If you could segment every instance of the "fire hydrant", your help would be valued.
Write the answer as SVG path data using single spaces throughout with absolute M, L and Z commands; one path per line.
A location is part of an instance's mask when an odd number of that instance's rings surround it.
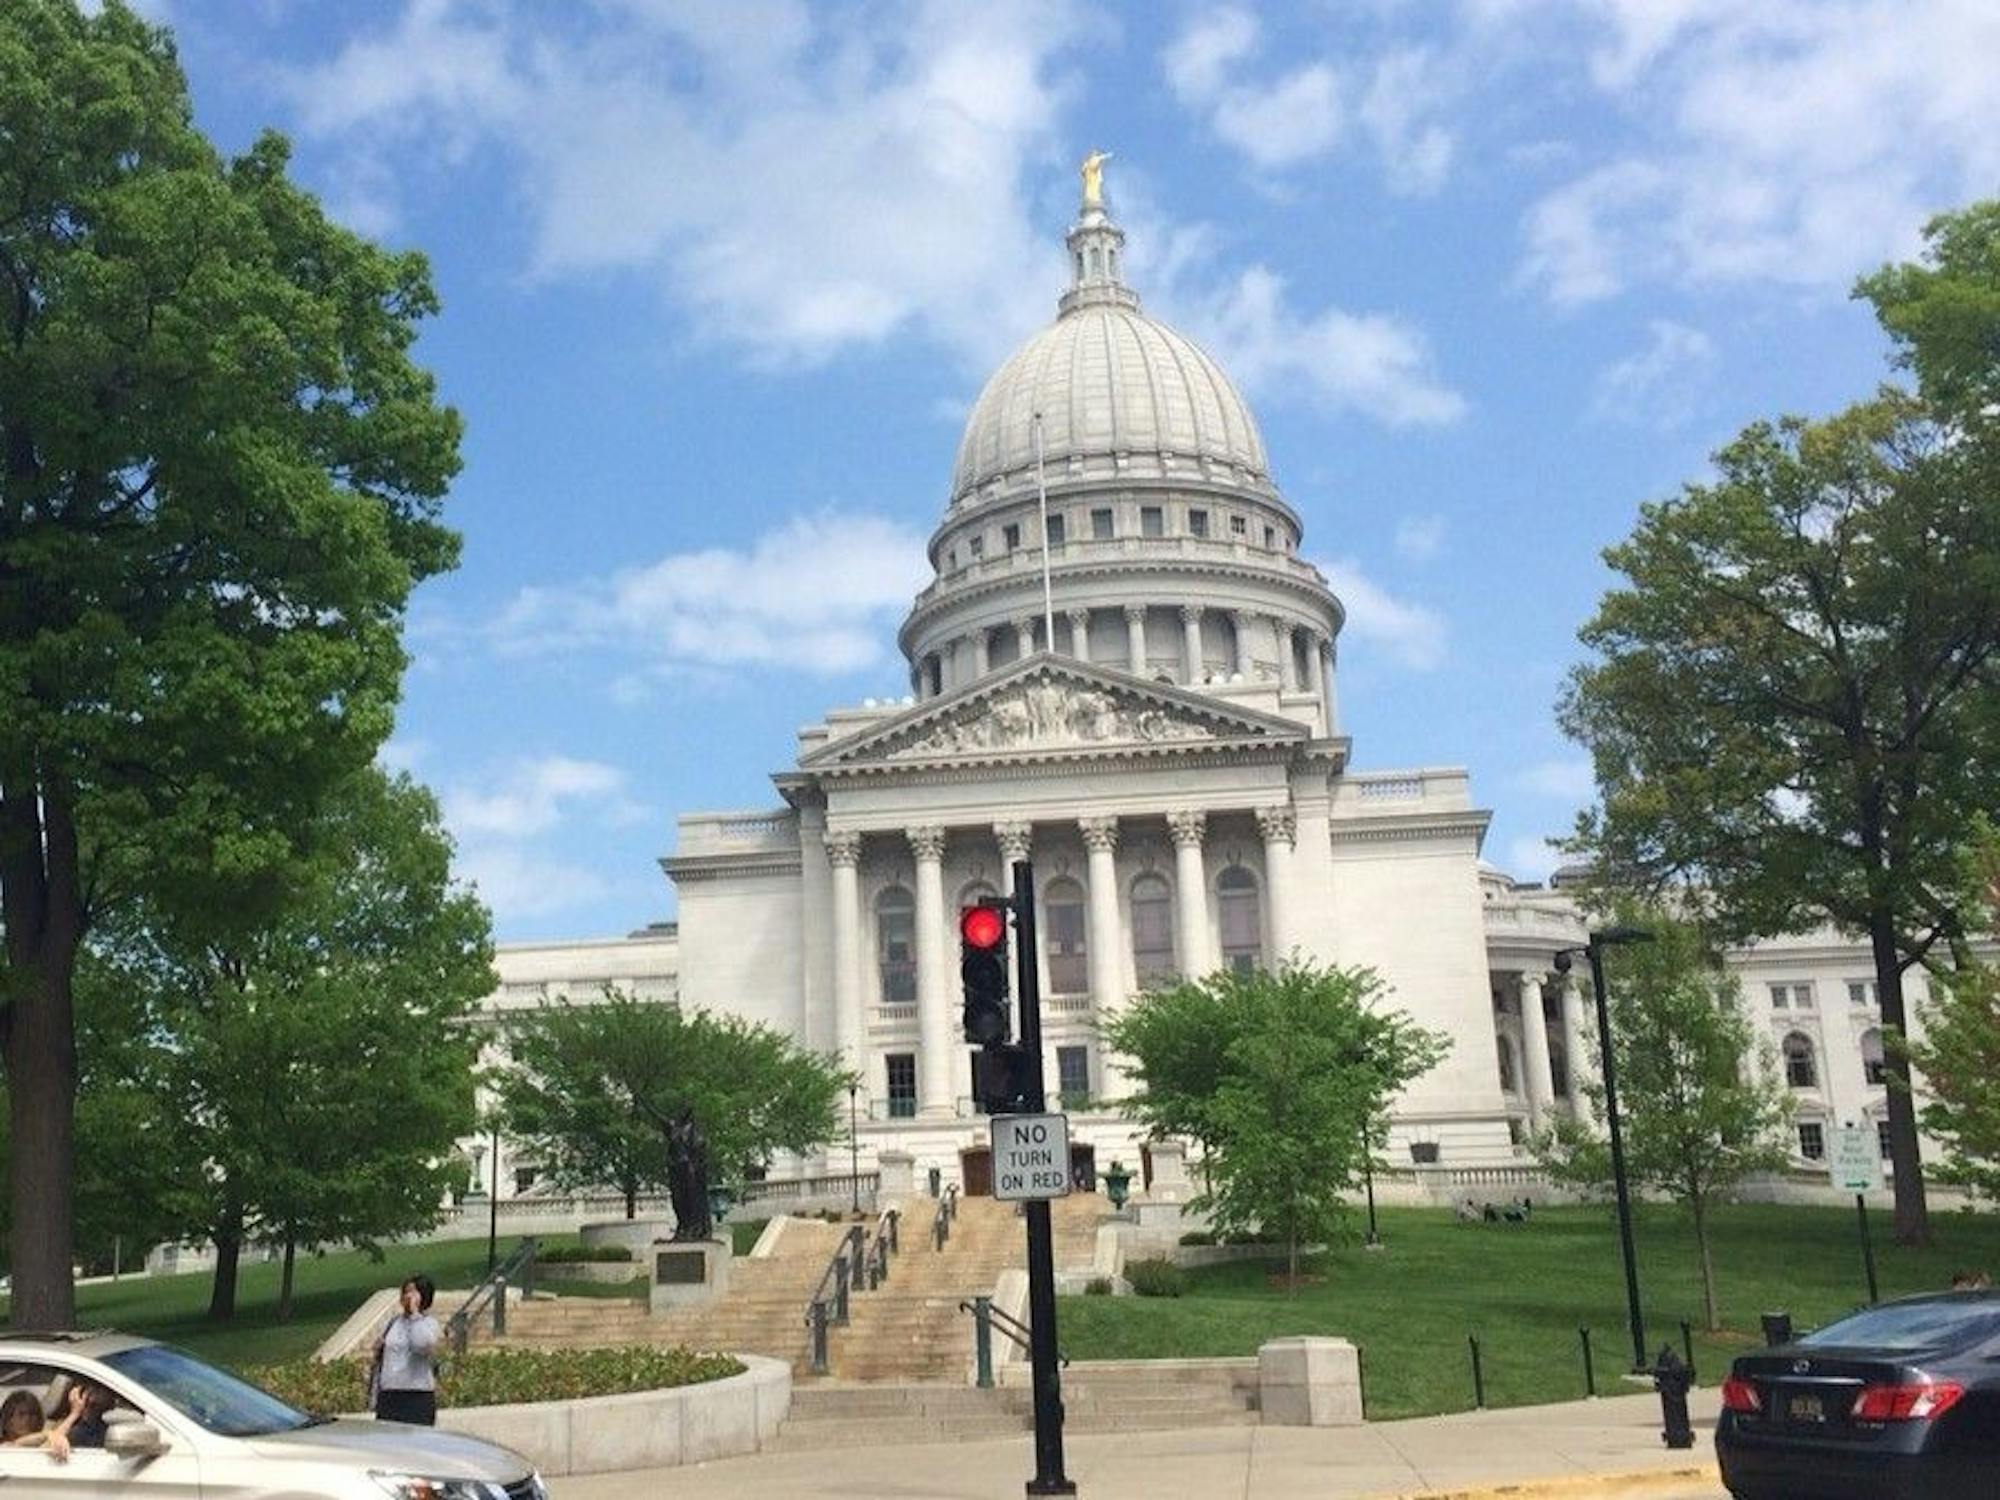
M 1661 1403 L 1663 1423 L 1663 1441 L 1669 1449 L 1688 1449 L 1694 1445 L 1695 1438 L 1689 1416 L 1688 1397 L 1693 1378 L 1690 1369 L 1670 1347 L 1663 1347 L 1652 1372 Z

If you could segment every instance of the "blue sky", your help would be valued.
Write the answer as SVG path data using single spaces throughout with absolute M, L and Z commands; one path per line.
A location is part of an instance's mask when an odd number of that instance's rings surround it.
M 145 8 L 175 26 L 202 124 L 229 150 L 269 124 L 294 137 L 297 174 L 355 228 L 429 253 L 445 306 L 420 346 L 469 430 L 448 516 L 466 537 L 462 569 L 422 590 L 403 714 L 385 757 L 433 784 L 503 938 L 619 933 L 673 910 L 658 864 L 682 811 L 771 804 L 797 728 L 832 706 L 907 690 L 893 630 L 924 575 L 922 541 L 942 510 L 961 419 L 988 371 L 1054 311 L 1078 157 L 1095 145 L 1116 153 L 1106 180 L 1144 306 L 1203 341 L 1246 390 L 1279 480 L 1349 610 L 1340 695 L 1357 767 L 1464 764 L 1494 817 L 1486 858 L 1532 878 L 1589 792 L 1587 766 L 1551 713 L 1580 625 L 1610 580 L 1597 555 L 1749 419 L 1836 409 L 1885 377 L 1881 336 L 1847 292 L 1856 273 L 1914 251 L 1928 215 L 2000 189 L 2000 7 L 1987 0 L 1309 0 L 1297 4 L 793 3 L 789 0 L 155 0 Z

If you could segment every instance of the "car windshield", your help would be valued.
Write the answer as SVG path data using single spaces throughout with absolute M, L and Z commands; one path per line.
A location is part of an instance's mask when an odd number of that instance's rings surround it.
M 314 1419 L 259 1388 L 208 1365 L 176 1347 L 153 1345 L 134 1348 L 104 1356 L 103 1363 L 211 1432 L 229 1437 L 248 1437 L 295 1430 L 311 1424 Z
M 2000 1335 L 2000 1303 L 1988 1300 L 1970 1301 L 1932 1300 L 1888 1305 L 1867 1309 L 1828 1325 L 1796 1341 L 1806 1346 L 1878 1349 L 1891 1352 L 1944 1351 L 1964 1348 Z

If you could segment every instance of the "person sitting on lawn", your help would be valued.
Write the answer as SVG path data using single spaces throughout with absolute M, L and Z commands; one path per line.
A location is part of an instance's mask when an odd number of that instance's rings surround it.
M 1462 1223 L 1472 1223 L 1479 1222 L 1481 1217 L 1480 1210 L 1472 1198 L 1468 1196 L 1455 1210 L 1456 1219 Z
M 49 1425 L 40 1399 L 31 1392 L 17 1390 L 0 1403 L 0 1445 L 24 1447 L 45 1447 L 53 1459 L 60 1461 L 67 1459 L 71 1450 L 68 1433 L 78 1414 L 74 1401 L 61 1421 L 53 1426 Z

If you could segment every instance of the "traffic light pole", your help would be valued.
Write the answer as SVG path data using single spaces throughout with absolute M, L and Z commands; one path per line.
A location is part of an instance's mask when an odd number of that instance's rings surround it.
M 1050 1206 L 1044 1199 L 1024 1203 L 1027 1232 L 1030 1342 L 1035 1436 L 1036 1472 L 1026 1485 L 1027 1496 L 1074 1496 L 1076 1484 L 1065 1476 L 1063 1444 L 1063 1409 L 1058 1368 L 1056 1310 Z M 1047 1108 L 1043 1073 L 1033 866 L 1024 860 L 1013 863 L 1013 878 L 1020 1041 L 1029 1053 L 1028 1109 L 1039 1114 Z

